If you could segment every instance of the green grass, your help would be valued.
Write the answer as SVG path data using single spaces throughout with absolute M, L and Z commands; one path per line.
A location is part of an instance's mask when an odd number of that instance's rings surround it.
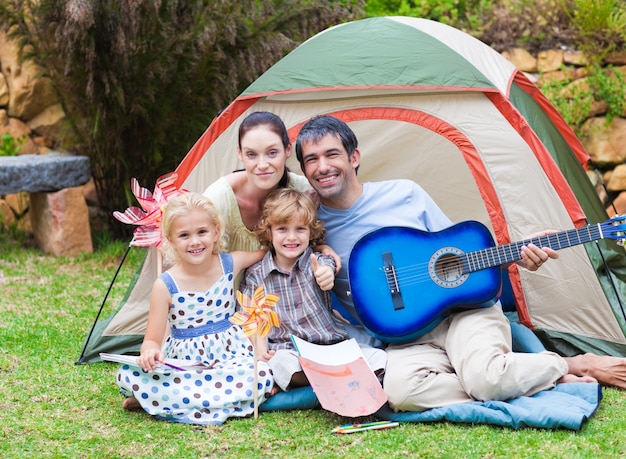
M 57 258 L 17 244 L 5 235 L 0 235 L 0 414 L 0 458 L 174 457 L 179 458 L 231 457 L 324 458 L 419 457 L 472 458 L 613 458 L 626 456 L 626 391 L 606 388 L 600 409 L 581 431 L 524 429 L 518 430 L 481 425 L 464 425 L 445 423 L 404 424 L 394 430 L 361 432 L 350 435 L 333 435 L 330 429 L 347 420 L 321 410 L 261 414 L 259 418 L 233 419 L 218 427 L 205 427 L 157 421 L 142 413 L 128 413 L 121 409 L 122 398 L 114 381 L 116 364 L 75 365 L 87 334 L 126 247 L 122 244 L 102 239 L 95 253 L 74 258 Z M 133 249 L 103 314 L 108 315 L 120 300 L 141 256 L 141 249 Z

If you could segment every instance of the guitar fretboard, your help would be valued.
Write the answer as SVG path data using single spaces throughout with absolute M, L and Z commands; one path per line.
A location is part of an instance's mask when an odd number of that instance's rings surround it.
M 471 252 L 469 252 L 461 256 L 464 272 L 469 273 L 505 264 L 514 262 L 521 259 L 521 247 L 532 243 L 539 247 L 548 247 L 554 250 L 558 250 L 574 246 L 601 239 L 603 238 L 603 224 L 594 224 L 577 229 L 573 229 L 562 232 L 548 234 L 512 243 Z

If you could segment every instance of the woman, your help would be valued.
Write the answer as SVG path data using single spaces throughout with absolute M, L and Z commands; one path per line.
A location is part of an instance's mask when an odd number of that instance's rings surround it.
M 244 165 L 244 170 L 236 171 L 220 178 L 207 188 L 204 193 L 217 207 L 224 221 L 224 230 L 228 237 L 228 251 L 247 251 L 258 250 L 260 246 L 254 230 L 260 219 L 265 200 L 269 193 L 275 189 L 288 187 L 301 191 L 311 190 L 308 180 L 304 177 L 291 172 L 286 168 L 286 161 L 292 155 L 291 145 L 286 128 L 279 116 L 269 112 L 253 112 L 244 119 L 239 128 L 237 155 Z

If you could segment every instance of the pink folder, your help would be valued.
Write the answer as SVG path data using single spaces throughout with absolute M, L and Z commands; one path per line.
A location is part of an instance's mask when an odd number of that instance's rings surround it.
M 300 355 L 298 358 L 305 374 L 323 408 L 329 411 L 348 417 L 358 417 L 372 414 L 382 407 L 388 399 L 378 379 L 369 366 L 357 345 L 358 355 L 353 360 L 330 364 L 320 363 L 321 355 L 316 356 L 316 361 Z M 330 351 L 335 345 L 329 346 L 316 346 L 316 350 L 323 348 Z M 301 351 L 303 346 L 300 342 L 298 348 L 300 354 L 307 353 Z M 308 342 L 306 348 L 312 345 Z M 351 355 L 344 352 L 344 356 Z M 334 353 L 326 355 L 338 355 Z

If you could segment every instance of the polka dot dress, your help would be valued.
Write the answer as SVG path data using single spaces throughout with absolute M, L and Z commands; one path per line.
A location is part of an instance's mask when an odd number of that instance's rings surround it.
M 206 292 L 180 292 L 174 280 L 168 272 L 161 275 L 172 296 L 169 320 L 172 330 L 164 348 L 165 357 L 202 362 L 213 367 L 200 371 L 184 371 L 160 369 L 149 373 L 136 366 L 121 365 L 117 374 L 117 382 L 124 397 L 134 396 L 146 412 L 159 418 L 178 422 L 221 425 L 228 417 L 245 417 L 254 412 L 254 364 L 252 346 L 240 327 L 229 323 L 228 319 L 235 311 L 234 287 L 232 269 L 232 257 L 228 254 L 220 254 L 225 274 Z M 258 385 L 259 403 L 263 402 L 273 386 L 273 380 L 266 362 L 258 362 Z

